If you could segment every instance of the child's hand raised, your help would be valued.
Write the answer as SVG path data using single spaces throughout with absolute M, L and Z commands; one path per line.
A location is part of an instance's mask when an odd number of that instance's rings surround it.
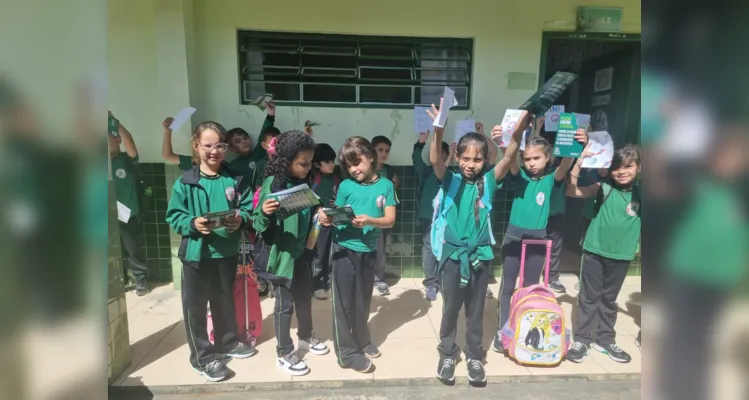
M 275 116 L 276 114 L 276 108 L 275 104 L 271 101 L 272 102 L 267 102 L 265 105 L 267 112 L 268 116 Z
M 503 137 L 502 138 L 503 132 L 503 130 L 501 125 L 495 125 L 492 129 L 491 134 L 491 138 L 494 142 L 498 144 L 498 145 L 502 143 Z
M 174 120 L 175 119 L 171 117 L 167 117 L 162 123 L 162 127 L 163 127 L 165 132 L 172 132 L 172 130 L 170 127 Z
M 358 215 L 352 220 L 352 224 L 354 227 L 361 228 L 372 224 L 372 218 L 366 215 Z
M 273 214 L 280 208 L 280 204 L 277 200 L 271 199 L 266 199 L 264 203 L 262 205 L 262 212 L 267 216 L 269 216 Z
M 418 143 L 423 144 L 425 143 L 428 137 L 429 133 L 430 132 L 421 132 L 418 139 Z
M 204 217 L 197 217 L 194 221 L 195 228 L 201 233 L 205 235 L 206 235 L 210 234 L 215 224 Z
M 579 142 L 584 145 L 588 144 L 588 136 L 585 129 L 580 128 L 579 130 L 578 128 L 575 134 L 575 140 Z
M 443 108 L 444 98 L 440 97 L 440 105 L 438 110 L 433 103 L 431 106 L 431 109 L 427 109 L 427 113 L 433 121 L 437 120 L 438 117 L 441 109 Z M 440 134 L 444 132 L 444 127 L 442 127 L 434 126 L 435 133 L 440 133 Z

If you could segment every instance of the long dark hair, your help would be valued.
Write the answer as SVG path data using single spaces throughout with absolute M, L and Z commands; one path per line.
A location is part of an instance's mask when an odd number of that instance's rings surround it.
M 475 132 L 471 132 L 464 135 L 459 141 L 457 145 L 457 151 L 458 159 L 469 147 L 478 146 L 479 150 L 484 160 L 484 165 L 475 180 L 475 184 L 477 188 L 477 197 L 474 202 L 474 213 L 476 224 L 479 225 L 479 210 L 484 191 L 484 175 L 486 171 L 489 151 L 489 141 L 484 135 Z
M 306 150 L 310 150 L 314 151 L 315 147 L 314 140 L 308 135 L 299 131 L 287 131 L 278 136 L 277 142 L 275 146 L 275 155 L 271 157 L 264 173 L 264 178 L 271 176 L 275 177 L 274 184 L 278 184 L 283 185 L 287 179 L 287 170 L 289 166 L 299 153 Z

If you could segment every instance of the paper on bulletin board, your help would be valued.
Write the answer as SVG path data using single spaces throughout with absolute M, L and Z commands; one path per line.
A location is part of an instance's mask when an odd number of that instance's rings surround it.
M 589 132 L 588 136 L 590 144 L 587 151 L 590 155 L 582 160 L 581 168 L 606 168 L 610 167 L 614 152 L 614 144 L 612 139 L 608 132 L 602 131 L 595 132 Z
M 559 122 L 559 114 L 565 112 L 565 105 L 554 105 L 545 113 L 545 117 L 544 126 L 546 132 L 555 132 L 558 130 Z

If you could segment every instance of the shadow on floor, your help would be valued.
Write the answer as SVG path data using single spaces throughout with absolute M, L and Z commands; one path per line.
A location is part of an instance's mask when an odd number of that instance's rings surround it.
M 374 296 L 372 302 L 375 308 L 375 314 L 369 322 L 370 332 L 375 325 L 377 328 L 377 337 L 372 337 L 372 343 L 376 346 L 380 347 L 390 334 L 405 324 L 411 321 L 426 315 L 431 305 L 425 298 L 421 291 L 414 289 L 398 293 L 394 293 L 387 297 L 383 296 Z

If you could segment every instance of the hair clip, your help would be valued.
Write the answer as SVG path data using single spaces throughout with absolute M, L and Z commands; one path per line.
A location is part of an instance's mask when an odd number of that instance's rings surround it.
M 273 137 L 270 141 L 267 146 L 267 153 L 275 157 L 276 151 L 277 137 Z

